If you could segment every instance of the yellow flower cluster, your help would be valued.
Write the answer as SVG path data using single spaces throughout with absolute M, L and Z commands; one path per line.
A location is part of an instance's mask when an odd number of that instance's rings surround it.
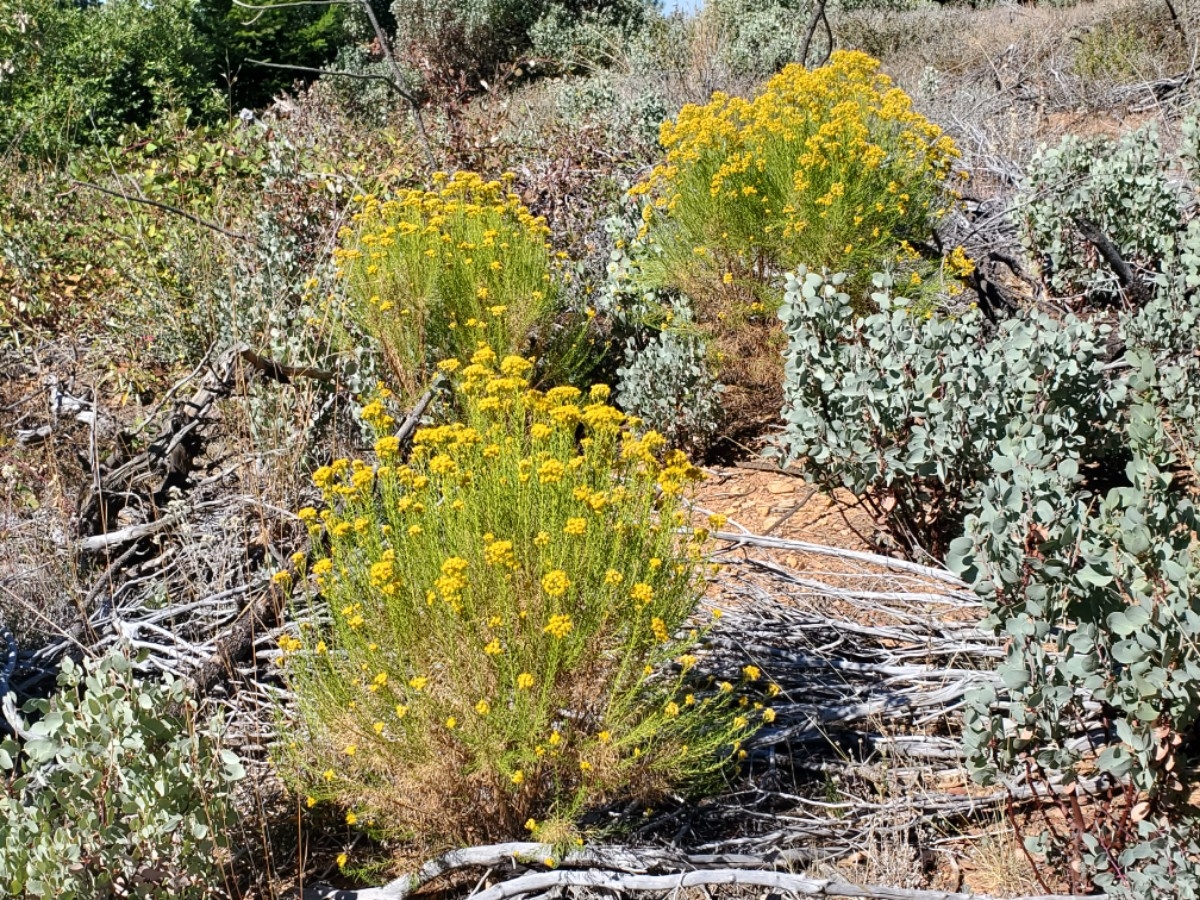
M 532 215 L 508 185 L 511 175 L 500 181 L 486 181 L 475 173 L 460 172 L 450 176 L 435 174 L 433 190 L 403 190 L 393 197 L 360 196 L 351 225 L 340 232 L 343 244 L 334 255 L 353 301 L 352 310 L 362 326 L 379 339 L 394 377 L 407 390 L 423 383 L 431 346 L 457 357 L 481 339 L 506 350 L 516 350 L 534 325 L 554 309 L 560 266 L 546 241 L 550 232 L 543 218 Z
M 660 132 L 667 158 L 632 193 L 649 197 L 641 237 L 649 235 L 666 249 L 666 265 L 687 271 L 704 270 L 714 284 L 731 285 L 751 275 L 764 251 L 774 264 L 790 268 L 799 263 L 854 273 L 888 260 L 887 248 L 906 237 L 927 235 L 930 222 L 942 216 L 954 195 L 948 183 L 960 151 L 938 127 L 913 109 L 910 98 L 879 71 L 879 62 L 858 51 L 836 51 L 827 65 L 813 70 L 792 64 L 770 80 L 760 95 L 749 100 L 718 93 L 705 106 L 685 105 L 675 122 L 665 121 Z
M 947 256 L 945 262 L 948 269 L 958 278 L 968 278 L 975 270 L 975 264 L 966 254 L 962 246 L 956 246 Z
M 531 389 L 532 361 L 476 344 L 468 354 L 438 366 L 453 382 L 460 420 L 417 429 L 407 461 L 394 444 L 378 442 L 376 464 L 339 458 L 313 474 L 324 505 L 298 514 L 315 536 L 312 562 L 296 571 L 324 597 L 321 626 L 299 631 L 306 653 L 293 650 L 283 671 L 313 740 L 296 751 L 309 757 L 298 769 L 304 795 L 340 802 L 360 815 L 388 809 L 387 819 L 404 828 L 403 808 L 382 795 L 421 796 L 449 810 L 468 795 L 449 767 L 461 766 L 463 778 L 490 780 L 496 822 L 522 821 L 565 798 L 606 796 L 640 781 L 658 786 L 683 773 L 712 772 L 746 730 L 732 727 L 734 705 L 713 688 L 683 685 L 690 676 L 674 662 L 699 638 L 688 624 L 703 588 L 703 568 L 698 562 L 701 534 L 685 531 L 680 493 L 702 473 L 655 432 L 641 432 L 608 402 L 608 387 Z M 382 404 L 368 416 L 390 426 Z

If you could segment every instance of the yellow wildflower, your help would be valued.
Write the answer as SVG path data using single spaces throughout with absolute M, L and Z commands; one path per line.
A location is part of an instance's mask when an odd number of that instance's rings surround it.
M 555 569 L 544 576 L 541 582 L 542 588 L 545 593 L 552 597 L 557 597 L 565 594 L 569 588 L 571 583 L 565 572 L 560 569 Z
M 549 622 L 545 627 L 543 631 L 558 639 L 565 638 L 574 627 L 571 617 L 568 615 L 560 614 L 552 616 Z

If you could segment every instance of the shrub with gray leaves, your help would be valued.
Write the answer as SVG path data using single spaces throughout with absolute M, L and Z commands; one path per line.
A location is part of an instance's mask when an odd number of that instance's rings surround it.
M 1200 716 L 1200 620 L 1192 600 L 1200 590 L 1200 517 L 1172 474 L 1175 462 L 1158 406 L 1138 402 L 1130 411 L 1124 431 L 1132 457 L 1126 468 L 1127 483 L 1098 494 L 1085 488 L 1076 458 L 1052 459 L 1037 432 L 1008 436 L 996 449 L 995 474 L 983 487 L 978 510 L 967 521 L 966 534 L 953 542 L 947 562 L 978 592 L 989 614 L 984 623 L 1006 639 L 1008 654 L 999 669 L 1005 692 L 987 686 L 968 695 L 963 737 L 974 776 L 987 784 L 1021 771 L 1072 786 L 1094 771 L 1119 787 L 1116 807 L 1098 804 L 1076 851 L 1067 828 L 1029 835 L 1026 845 L 1062 871 L 1072 871 L 1073 853 L 1080 853 L 1081 876 L 1111 894 L 1132 897 L 1196 897 L 1200 880 L 1197 859 L 1200 813 L 1188 801 L 1195 777 L 1184 742 Z M 1112 729 L 1108 734 L 1089 713 L 1098 703 Z M 1068 806 L 1081 802 L 1075 794 L 1066 796 Z
M 1156 130 L 1151 126 L 1114 140 L 1106 138 L 1083 139 L 1069 134 L 1057 146 L 1039 149 L 1030 163 L 1017 209 L 1024 209 L 1027 241 L 1030 251 L 1042 261 L 1044 279 L 1057 295 L 1083 294 L 1088 297 L 1112 297 L 1118 290 L 1117 276 L 1080 230 L 1081 221 L 1097 226 L 1135 271 L 1152 278 L 1174 257 L 1182 224 L 1181 209 L 1184 198 L 1181 187 L 1168 178 Z
M 718 383 L 707 349 L 707 341 L 692 323 L 688 307 L 679 301 L 672 305 L 672 314 L 665 327 L 643 339 L 629 337 L 625 349 L 625 366 L 618 370 L 617 401 L 621 408 L 643 420 L 647 426 L 660 432 L 675 446 L 703 450 L 715 435 L 720 422 L 722 386 Z
M 646 246 L 633 239 L 640 221 L 636 207 L 631 207 L 626 216 L 610 217 L 605 226 L 613 246 L 605 280 L 595 299 L 595 308 L 607 324 L 613 344 L 623 351 L 623 365 L 616 369 L 616 403 L 668 438 L 673 445 L 701 452 L 710 445 L 721 424 L 721 394 L 724 389 L 717 378 L 706 335 L 695 324 L 688 299 L 673 292 L 649 291 L 638 283 L 636 255 L 646 252 Z
M 181 683 L 167 675 L 162 682 L 138 681 L 133 661 L 117 653 L 79 665 L 68 658 L 63 660 L 56 696 L 28 703 L 24 711 L 39 718 L 24 730 L 32 737 L 22 743 L 9 737 L 0 742 L 0 894 L 85 900 L 107 896 L 200 898 L 225 895 L 220 867 L 233 819 L 231 786 L 245 774 L 235 753 L 219 748 L 220 722 L 196 722 L 196 703 L 188 697 Z
M 789 462 L 798 463 L 823 489 L 846 488 L 868 500 L 897 542 L 911 550 L 921 549 L 939 558 L 979 500 L 979 484 L 989 475 L 994 448 L 1010 429 L 1041 434 L 1048 459 L 1064 459 L 1089 446 L 1098 455 L 1113 443 L 1105 424 L 1119 402 L 1099 368 L 1106 351 L 1106 327 L 1069 317 L 1060 322 L 1038 313 L 1014 317 L 993 333 L 979 311 L 972 308 L 959 316 L 919 314 L 910 301 L 893 293 L 890 277 L 876 274 L 872 315 L 860 317 L 841 288 L 846 275 L 823 276 L 803 268 L 788 277 L 780 314 L 786 336 L 784 428 L 777 451 Z

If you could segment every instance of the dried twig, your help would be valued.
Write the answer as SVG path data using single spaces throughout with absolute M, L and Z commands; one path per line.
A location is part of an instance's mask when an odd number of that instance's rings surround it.
M 93 190 L 130 202 L 151 206 L 181 217 L 214 231 L 237 240 L 254 241 L 252 236 L 228 229 L 174 206 L 146 198 L 127 194 L 91 183 L 73 179 L 69 182 L 76 186 Z
M 735 546 L 746 545 L 819 554 L 841 559 L 854 560 L 896 571 L 908 572 L 925 578 L 934 579 L 964 590 L 968 587 L 960 578 L 945 570 L 867 552 L 850 550 L 795 540 L 730 532 L 719 531 L 711 533 L 714 539 L 731 543 Z
M 800 64 L 807 66 L 812 41 L 819 24 L 823 24 L 826 37 L 826 45 L 824 54 L 814 64 L 818 67 L 824 65 L 828 61 L 833 49 L 833 35 L 826 11 L 827 0 L 815 0 L 815 4 L 809 21 L 799 55 Z

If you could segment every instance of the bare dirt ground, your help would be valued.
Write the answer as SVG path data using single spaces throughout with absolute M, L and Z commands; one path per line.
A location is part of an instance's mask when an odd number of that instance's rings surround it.
M 877 527 L 870 515 L 850 493 L 840 492 L 831 499 L 803 479 L 794 475 L 735 465 L 708 469 L 709 477 L 700 487 L 694 503 L 709 512 L 724 515 L 730 520 L 726 530 L 737 531 L 741 528 L 755 534 L 830 545 L 846 549 L 869 551 L 876 549 L 870 541 Z M 803 566 L 803 561 L 797 556 L 792 566 Z

